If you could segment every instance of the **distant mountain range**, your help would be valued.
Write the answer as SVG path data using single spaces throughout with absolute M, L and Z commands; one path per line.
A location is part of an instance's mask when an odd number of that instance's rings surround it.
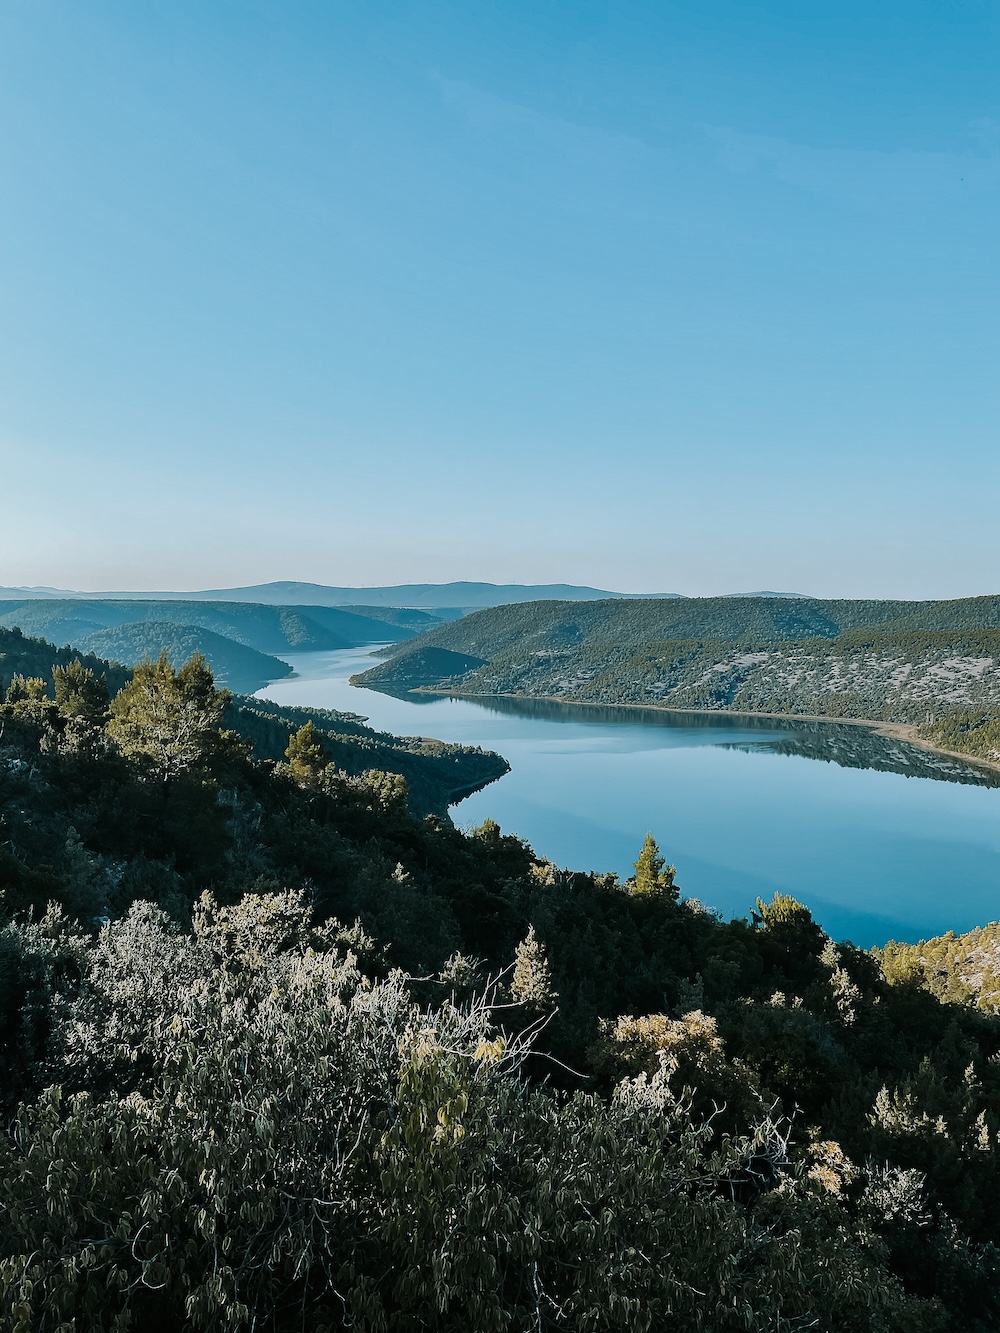
M 441 584 L 422 583 L 377 587 L 339 587 L 297 582 L 278 582 L 228 590 L 209 591 L 183 595 L 190 599 L 244 601 L 290 605 L 304 604 L 339 606 L 357 605 L 436 609 L 447 608 L 470 610 L 521 602 L 558 600 L 565 601 L 586 601 L 633 596 L 589 587 L 563 584 L 539 585 L 497 585 L 490 583 L 460 581 Z
M 189 592 L 116 592 L 84 593 L 45 587 L 0 587 L 0 598 L 19 601 L 48 599 L 205 601 L 246 602 L 268 605 L 298 606 L 357 607 L 373 613 L 377 608 L 424 608 L 431 611 L 465 611 L 523 602 L 548 601 L 588 601 L 612 599 L 678 599 L 685 595 L 677 593 L 624 593 L 578 585 L 556 584 L 533 585 L 501 584 L 462 581 L 439 584 L 426 583 L 371 587 L 338 587 L 298 581 L 281 581 L 243 587 Z M 804 594 L 769 592 L 728 595 L 776 598 L 802 598 Z M 410 628 L 422 627 L 411 623 Z
M 754 591 L 756 592 L 723 594 L 722 596 L 728 599 L 743 598 L 762 598 L 808 600 L 814 600 L 807 594 L 788 592 L 764 591 Z

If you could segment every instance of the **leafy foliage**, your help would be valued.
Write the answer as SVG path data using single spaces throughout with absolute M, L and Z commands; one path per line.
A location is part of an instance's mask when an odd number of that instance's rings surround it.
M 166 780 L 198 765 L 225 745 L 226 738 L 218 729 L 230 697 L 227 692 L 216 690 L 212 674 L 203 657 L 195 655 L 179 671 L 174 668 L 164 650 L 155 663 L 143 662 L 136 669 L 130 682 L 116 697 L 111 706 L 108 734 L 126 757 L 148 757 Z
M 748 1331 L 780 1317 L 836 1329 L 935 1329 L 943 1325 L 938 1304 L 909 1295 L 884 1266 L 885 1250 L 870 1224 L 851 1223 L 838 1201 L 817 1195 L 766 1118 L 751 1136 L 714 1140 L 672 1089 L 668 1069 L 622 1081 L 609 1100 L 579 1094 L 563 1102 L 519 1077 L 530 1045 L 496 1027 L 488 1000 L 420 1008 L 399 973 L 375 983 L 362 976 L 348 939 L 335 923 L 316 928 L 299 896 L 250 896 L 230 910 L 205 897 L 186 936 L 148 905 L 103 929 L 58 1036 L 64 1081 L 21 1109 L 0 1151 L 0 1184 L 7 1206 L 1 1228 L 0 1285 L 15 1328 L 285 1328 L 328 1328 L 500 1330 L 515 1326 L 653 1330 L 675 1316 L 688 1327 Z M 748 1162 L 775 1163 L 775 1188 L 754 1212 L 733 1198 Z M 83 1072 L 94 1091 L 68 1091 Z

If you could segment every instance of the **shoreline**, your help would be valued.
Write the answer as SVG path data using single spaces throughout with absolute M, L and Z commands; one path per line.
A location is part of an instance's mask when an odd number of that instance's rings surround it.
M 890 739 L 899 739 L 931 753 L 957 759 L 967 764 L 994 772 L 1000 772 L 1000 761 L 983 758 L 956 751 L 952 751 L 936 745 L 921 736 L 915 724 L 884 722 L 869 720 L 858 720 Z
M 487 694 L 419 685 L 413 692 L 444 695 L 473 700 L 499 698 L 557 703 L 577 707 L 598 707 L 697 715 L 710 717 L 715 715 L 754 718 L 769 718 L 786 721 L 815 722 L 866 727 L 888 739 L 899 740 L 933 754 L 957 760 L 972 767 L 1000 773 L 1000 762 L 946 749 L 936 745 L 921 736 L 916 724 L 873 719 L 836 717 L 825 715 L 801 714 L 723 709 L 676 708 L 650 703 L 609 703 L 593 700 L 582 701 L 547 695 Z

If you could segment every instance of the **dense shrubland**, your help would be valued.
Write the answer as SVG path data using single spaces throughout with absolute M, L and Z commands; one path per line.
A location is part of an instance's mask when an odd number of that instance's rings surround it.
M 531 647 L 509 652 L 486 663 L 441 649 L 416 647 L 354 678 L 355 682 L 377 688 L 430 685 L 475 694 L 541 697 L 585 703 L 653 705 L 684 709 L 782 713 L 920 723 L 958 709 L 1000 708 L 1000 631 L 887 634 L 848 632 L 836 638 L 753 644 L 694 641 L 649 643 L 640 653 L 628 654 L 616 643 L 599 642 L 548 650 Z
M 142 666 L 112 697 L 94 670 L 61 661 L 55 676 L 9 679 L 0 712 L 0 1201 L 0 1329 L 523 1330 L 990 1330 L 1000 1322 L 1000 1026 L 993 987 L 947 994 L 939 974 L 966 966 L 960 950 L 869 953 L 829 940 L 802 905 L 781 895 L 744 921 L 725 922 L 679 893 L 674 870 L 647 837 L 630 880 L 559 870 L 489 821 L 469 835 L 437 816 L 416 817 L 403 774 L 343 769 L 320 715 L 290 720 L 263 710 L 257 719 L 264 750 L 285 726 L 282 758 L 257 758 L 201 660 L 176 671 L 166 660 Z

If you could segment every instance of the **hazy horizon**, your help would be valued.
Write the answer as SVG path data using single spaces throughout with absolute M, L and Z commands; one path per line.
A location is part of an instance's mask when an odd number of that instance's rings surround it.
M 860 594 L 848 591 L 822 594 L 790 588 L 772 589 L 717 589 L 694 593 L 676 589 L 605 588 L 570 580 L 531 580 L 512 584 L 492 579 L 473 580 L 461 579 L 421 580 L 407 579 L 392 583 L 326 584 L 314 579 L 285 579 L 265 580 L 256 584 L 233 584 L 228 587 L 203 584 L 185 588 L 147 587 L 122 588 L 116 587 L 84 588 L 42 584 L 6 584 L 0 578 L 0 593 L 15 592 L 64 594 L 68 596 L 99 598 L 103 596 L 120 598 L 149 596 L 164 598 L 174 595 L 184 597 L 196 594 L 219 593 L 286 584 L 342 589 L 361 592 L 367 589 L 375 591 L 414 586 L 446 587 L 459 583 L 499 587 L 512 586 L 528 589 L 555 586 L 584 589 L 635 598 L 677 597 L 696 598 L 755 596 L 801 598 L 824 600 L 884 599 L 889 600 L 948 600 L 929 595 L 905 597 L 880 592 Z M 996 589 L 982 588 L 953 595 L 956 599 L 996 595 Z

